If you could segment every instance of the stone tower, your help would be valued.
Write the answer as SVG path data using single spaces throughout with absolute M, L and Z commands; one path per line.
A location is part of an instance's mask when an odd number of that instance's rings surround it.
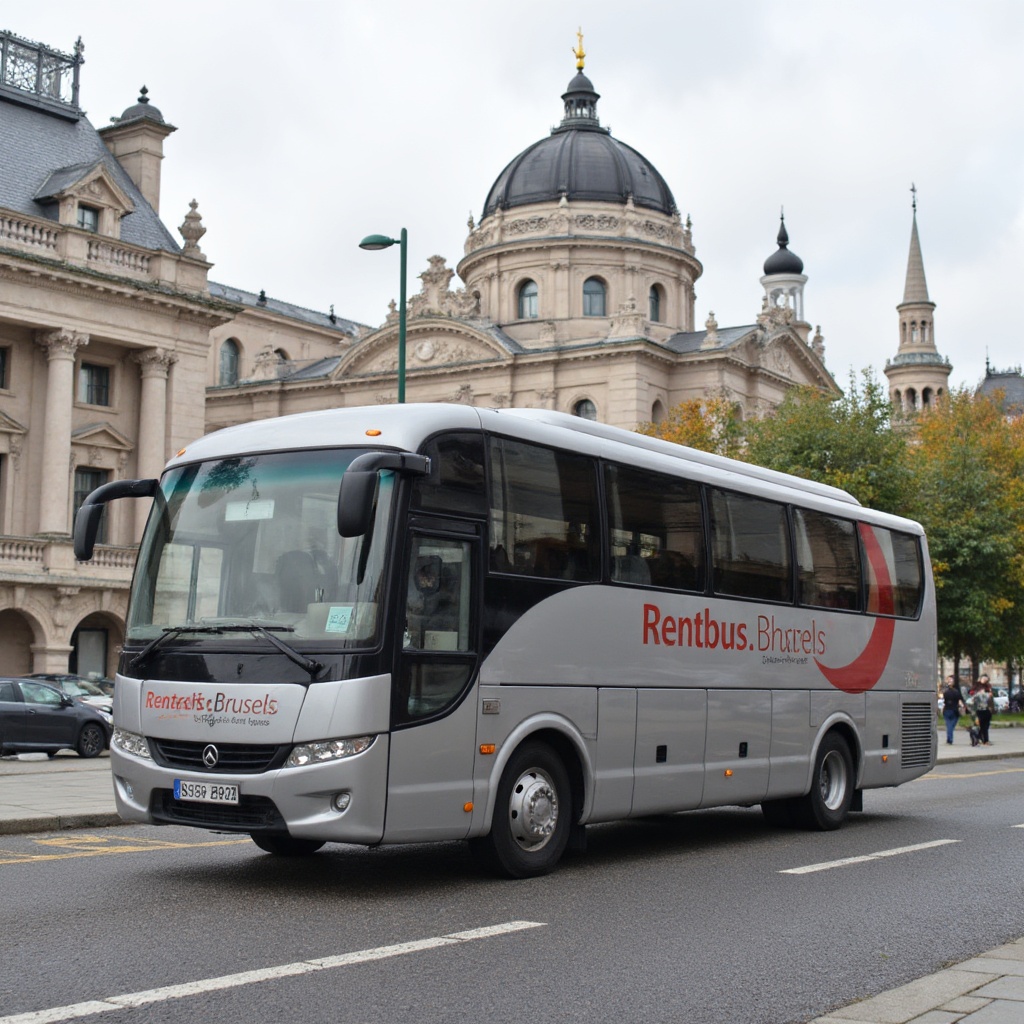
M 803 272 L 804 264 L 800 257 L 788 249 L 789 238 L 784 219 L 784 215 L 780 213 L 780 226 L 777 238 L 778 249 L 764 263 L 764 276 L 759 280 L 766 293 L 764 299 L 766 307 L 789 307 L 793 313 L 793 326 L 806 343 L 810 333 L 810 326 L 805 319 L 803 301 L 803 290 L 808 278 Z
M 934 331 L 934 303 L 929 299 L 916 220 L 916 188 L 914 192 L 912 229 L 903 301 L 897 307 L 899 318 L 899 345 L 897 355 L 886 363 L 885 374 L 889 383 L 890 399 L 896 411 L 909 414 L 928 408 L 946 394 L 952 366 L 936 349 Z

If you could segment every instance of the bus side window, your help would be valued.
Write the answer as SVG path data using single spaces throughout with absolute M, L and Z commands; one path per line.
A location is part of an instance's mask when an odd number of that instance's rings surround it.
M 485 453 L 482 433 L 457 433 L 441 435 L 430 440 L 421 450 L 432 462 L 429 476 L 415 478 L 412 494 L 412 506 L 419 509 L 479 515 L 485 515 L 487 511 L 485 489 Z
M 854 522 L 810 510 L 795 508 L 793 512 L 798 576 L 798 603 L 811 607 L 861 610 L 860 564 L 856 528 Z
M 712 489 L 710 493 L 711 500 L 713 564 L 713 589 L 716 594 L 777 602 L 789 602 L 791 598 L 790 558 L 785 507 L 778 503 L 732 492 Z
M 704 588 L 704 538 L 699 485 L 689 481 L 609 463 L 605 468 L 605 481 L 608 506 L 611 577 L 613 581 L 701 592 Z
M 873 532 L 882 553 L 890 579 L 891 597 L 887 601 L 883 595 L 882 585 L 872 567 L 870 559 L 865 552 L 864 560 L 867 588 L 867 611 L 876 614 L 891 614 L 901 618 L 915 618 L 919 615 L 923 593 L 923 580 L 920 547 L 917 537 L 879 527 L 866 527 Z
M 590 458 L 503 438 L 491 439 L 490 567 L 491 571 L 583 582 L 595 581 L 600 573 L 596 462 Z

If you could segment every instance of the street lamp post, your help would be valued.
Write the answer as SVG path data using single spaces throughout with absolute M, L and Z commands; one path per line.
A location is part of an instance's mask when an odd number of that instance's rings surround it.
M 398 403 L 405 403 L 406 349 L 406 287 L 407 265 L 407 230 L 402 228 L 398 239 L 376 234 L 368 236 L 359 243 L 360 248 L 367 250 L 378 250 L 387 248 L 397 243 L 400 248 L 400 289 L 399 312 L 398 369 Z

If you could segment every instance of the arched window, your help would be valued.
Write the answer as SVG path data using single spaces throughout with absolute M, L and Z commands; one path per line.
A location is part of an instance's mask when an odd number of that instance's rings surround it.
M 661 322 L 662 316 L 662 296 L 660 288 L 656 285 L 650 287 L 649 296 L 649 321 L 656 323 Z
M 666 416 L 666 412 L 664 404 L 660 400 L 656 400 L 653 404 L 652 409 L 651 420 L 654 424 L 658 424 L 665 420 Z
M 521 286 L 518 293 L 518 319 L 538 318 L 538 287 L 535 281 L 527 280 Z
M 239 372 L 239 344 L 233 339 L 229 338 L 222 343 L 219 356 L 219 367 L 218 384 L 223 385 L 233 385 L 237 383 Z
M 584 399 L 577 402 L 573 409 L 573 414 L 581 418 L 592 421 L 597 421 L 597 411 L 596 406 L 590 399 Z
M 583 316 L 589 316 L 602 317 L 606 315 L 606 291 L 604 283 L 599 278 L 589 278 L 583 284 Z

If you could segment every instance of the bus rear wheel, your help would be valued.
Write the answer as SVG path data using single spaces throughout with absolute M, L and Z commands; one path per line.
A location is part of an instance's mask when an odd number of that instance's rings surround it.
M 551 872 L 565 851 L 570 836 L 573 814 L 571 789 L 568 774 L 562 761 L 552 749 L 541 742 L 522 744 L 513 754 L 503 772 L 499 783 L 493 821 L 488 835 L 472 841 L 473 851 L 489 869 L 511 878 L 535 877 Z
M 304 856 L 312 854 L 319 850 L 325 843 L 321 841 L 299 838 L 286 834 L 251 834 L 250 837 L 258 848 L 266 852 L 280 856 Z
M 855 786 L 853 762 L 849 747 L 845 739 L 833 731 L 823 738 L 816 755 L 810 793 L 793 801 L 792 808 L 796 822 L 806 828 L 827 831 L 839 828 L 847 816 L 853 799 Z

